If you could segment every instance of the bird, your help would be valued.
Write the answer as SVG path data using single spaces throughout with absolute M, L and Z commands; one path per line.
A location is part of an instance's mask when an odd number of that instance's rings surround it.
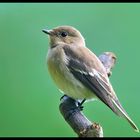
M 80 31 L 72 26 L 66 25 L 61 25 L 63 26 L 59 26 L 52 28 L 54 29 L 43 29 L 41 30 L 49 36 L 49 46 L 46 57 L 46 61 L 48 69 L 49 72 L 54 82 L 59 89 L 66 95 L 76 100 L 81 100 L 86 101 L 84 100 L 98 99 L 101 101 L 108 107 L 118 116 L 123 118 L 127 120 L 132 127 L 133 127 L 135 131 L 139 132 L 139 130 L 135 123 L 133 122 L 125 110 L 122 106 L 116 94 L 110 81 L 109 80 L 107 70 L 106 70 L 104 65 L 103 64 L 95 54 L 89 49 L 86 46 L 85 40 L 83 36 Z

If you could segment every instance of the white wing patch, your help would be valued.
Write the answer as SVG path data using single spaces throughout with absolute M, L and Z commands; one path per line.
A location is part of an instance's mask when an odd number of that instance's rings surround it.
M 82 74 L 86 75 L 90 75 L 91 77 L 95 77 L 100 85 L 105 89 L 103 90 L 106 90 L 108 94 L 108 95 L 112 96 L 112 94 L 105 86 L 109 87 L 109 83 L 106 83 L 109 81 L 110 80 L 106 79 L 108 81 L 106 82 L 107 81 L 103 81 L 105 80 L 101 77 L 107 78 L 105 76 L 96 70 L 94 69 L 92 69 L 92 72 L 88 72 L 82 71 L 78 69 L 73 68 L 75 69 L 74 70 Z
M 106 87 L 103 85 L 104 84 L 107 86 L 109 87 L 109 83 L 107 83 L 107 82 L 103 80 L 104 79 L 100 77 L 104 77 L 105 79 L 105 76 L 101 74 L 101 73 L 94 69 L 92 69 L 92 72 L 88 72 L 82 71 L 78 69 L 73 68 L 75 69 L 74 70 L 82 74 L 86 75 L 90 75 L 92 77 L 96 77 L 94 76 L 98 77 L 96 78 L 99 83 L 107 92 L 108 94 L 112 96 L 110 91 L 108 91 Z M 102 84 L 101 81 L 102 82 L 104 83 Z M 108 79 L 107 80 L 108 82 Z
M 74 70 L 82 74 L 86 75 L 90 74 L 88 72 L 82 71 L 78 69 L 74 68 Z

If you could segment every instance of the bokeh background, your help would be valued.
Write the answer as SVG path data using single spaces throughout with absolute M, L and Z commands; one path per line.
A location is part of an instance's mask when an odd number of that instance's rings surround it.
M 113 70 L 113 74 L 110 79 L 118 97 L 126 110 L 132 119 L 140 129 L 140 94 L 139 90 L 140 84 L 140 27 L 140 4 L 129 3 L 119 3 L 115 4 L 107 3 L 7 3 L 1 3 L 0 6 L 0 136 L 9 137 L 25 136 L 32 137 L 78 137 L 64 120 L 59 111 L 60 98 L 62 95 L 53 82 L 48 72 L 45 61 L 48 48 L 48 37 L 41 30 L 46 27 L 50 29 L 60 25 L 70 25 L 79 29 L 85 38 L 87 46 L 98 55 L 105 51 L 113 51 L 117 56 L 117 62 Z M 140 134 L 135 132 L 125 120 L 118 117 L 107 107 L 101 101 L 97 101 L 93 102 L 84 103 L 84 113 L 90 120 L 100 123 L 104 130 L 104 137 L 139 137 Z

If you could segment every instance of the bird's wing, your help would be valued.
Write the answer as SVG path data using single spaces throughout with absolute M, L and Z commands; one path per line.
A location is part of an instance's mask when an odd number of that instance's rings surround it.
M 68 48 L 70 47 L 64 47 L 64 51 L 66 55 L 68 61 L 67 66 L 68 68 L 77 80 L 78 80 L 89 89 L 102 101 L 110 108 L 116 113 L 117 113 L 115 106 L 114 108 L 114 103 L 112 102 L 110 98 L 118 99 L 112 93 L 109 81 L 102 73 L 96 70 L 96 67 L 89 67 L 87 63 L 85 58 L 86 56 L 77 57 L 77 53 Z
M 77 79 L 84 85 L 89 89 L 102 101 L 110 108 L 116 113 L 116 108 L 114 108 L 114 104 L 112 102 L 110 98 L 112 98 L 110 89 L 108 83 L 105 82 L 95 69 L 93 69 L 93 72 L 90 72 L 86 70 L 82 69 L 79 69 L 80 66 L 82 68 L 83 66 L 82 67 L 83 63 L 82 65 L 78 63 L 72 59 L 69 62 L 68 69 L 69 67 L 69 69 L 76 79 Z
M 93 67 L 89 66 L 88 62 L 86 60 L 87 55 L 82 54 L 77 57 L 77 53 L 68 48 L 70 47 L 66 47 L 62 49 L 64 49 L 64 52 L 68 61 L 67 66 L 67 67 L 77 80 L 78 80 L 89 89 L 102 101 L 116 114 L 119 116 L 126 118 L 127 120 L 133 128 L 137 131 L 139 131 L 137 127 L 133 121 L 130 118 L 126 112 L 123 108 L 116 95 L 115 94 L 107 76 L 98 68 L 95 67 L 98 66 L 93 64 Z M 92 59 L 91 57 L 91 61 L 93 61 Z M 86 52 L 86 49 L 85 50 Z M 101 67 L 102 69 L 102 66 Z
M 120 116 L 122 116 L 122 112 L 126 114 L 127 115 L 126 111 L 124 110 L 115 93 L 110 83 L 106 73 L 105 72 L 107 71 L 103 71 L 103 65 L 99 64 L 102 63 L 97 60 L 98 58 L 93 55 L 86 47 L 82 48 L 82 50 L 78 51 L 71 50 L 69 46 L 66 46 L 62 49 L 64 49 L 64 52 L 68 61 L 67 66 L 68 68 L 77 80 L 78 80 L 89 89 L 102 101 L 115 113 Z M 92 62 L 94 63 L 89 63 Z M 78 49 L 80 49 L 79 47 Z M 88 62 L 87 60 L 88 58 Z M 77 54 L 78 53 L 80 54 Z

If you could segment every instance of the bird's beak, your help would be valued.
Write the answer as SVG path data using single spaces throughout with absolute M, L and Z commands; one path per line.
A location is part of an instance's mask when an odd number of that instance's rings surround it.
M 50 30 L 42 29 L 43 32 L 49 35 L 51 35 L 52 30 Z

